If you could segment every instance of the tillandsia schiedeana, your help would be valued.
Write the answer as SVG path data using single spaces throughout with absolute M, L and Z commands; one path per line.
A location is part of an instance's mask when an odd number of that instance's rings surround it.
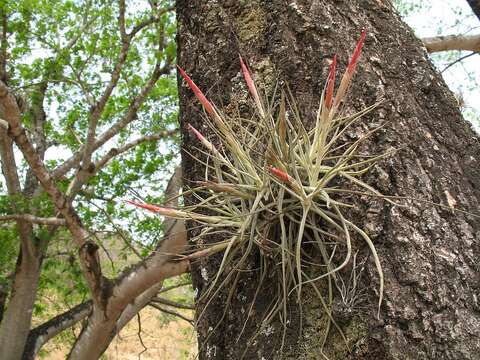
M 341 331 L 332 314 L 332 305 L 337 277 L 352 259 L 352 236 L 362 238 L 369 249 L 378 273 L 379 285 L 378 313 L 382 302 L 384 282 L 381 264 L 374 245 L 367 233 L 345 216 L 345 210 L 353 205 L 339 201 L 339 195 L 352 192 L 354 187 L 366 193 L 381 196 L 375 189 L 361 180 L 360 176 L 366 172 L 384 155 L 364 157 L 357 152 L 359 145 L 370 133 L 349 144 L 342 140 L 346 130 L 374 108 L 377 104 L 348 116 L 340 111 L 356 68 L 366 35 L 363 31 L 335 94 L 336 56 L 332 59 L 327 80 L 321 96 L 315 125 L 310 131 L 305 128 L 293 97 L 283 93 L 270 103 L 260 97 L 249 70 L 240 56 L 240 67 L 254 103 L 253 118 L 247 119 L 227 115 L 212 104 L 182 68 L 178 67 L 180 74 L 203 106 L 207 116 L 205 120 L 216 139 L 217 146 L 189 124 L 188 128 L 198 139 L 201 145 L 197 150 L 205 155 L 202 160 L 190 154 L 205 166 L 205 179 L 196 187 L 185 191 L 198 200 L 197 204 L 179 209 L 167 208 L 133 201 L 131 204 L 150 210 L 164 216 L 197 222 L 202 229 L 192 241 L 197 247 L 185 257 L 192 260 L 222 252 L 222 261 L 208 288 L 202 295 L 207 301 L 229 284 L 235 284 L 253 252 L 261 255 L 259 279 L 265 279 L 265 274 L 275 274 L 278 282 L 279 295 L 265 315 L 263 327 L 279 315 L 286 329 L 288 300 L 293 297 L 301 308 L 303 288 L 310 285 L 318 296 L 326 314 L 325 341 L 332 322 Z M 223 240 L 212 244 L 201 240 L 209 235 L 223 233 Z M 312 267 L 312 259 L 321 259 L 316 265 L 318 271 L 313 274 L 305 269 Z M 312 251 L 316 251 L 318 256 L 311 256 Z

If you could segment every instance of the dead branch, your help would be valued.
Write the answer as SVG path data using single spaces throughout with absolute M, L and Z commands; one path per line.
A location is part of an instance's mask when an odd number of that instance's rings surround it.
M 176 302 L 163 298 L 157 296 L 153 298 L 152 298 L 151 302 L 155 303 L 169 306 L 181 309 L 185 309 L 194 310 L 196 306 L 188 304 L 184 304 Z
M 479 54 L 479 52 L 472 52 L 470 53 L 465 55 L 448 64 L 445 68 L 440 71 L 442 73 L 449 69 L 451 67 L 455 65 L 472 56 Z
M 137 313 L 137 319 L 138 329 L 137 336 L 140 342 L 143 347 L 143 350 L 138 354 L 138 358 L 141 359 L 141 355 L 148 350 L 143 341 L 142 334 L 141 336 L 142 330 L 140 313 Z
M 480 52 L 480 35 L 449 35 L 447 36 L 443 36 L 424 38 L 422 40 L 428 52 L 431 53 L 452 50 L 463 50 L 467 51 Z
M 184 282 L 167 287 L 163 288 L 159 291 L 159 295 L 161 293 L 164 293 L 170 291 L 170 290 L 185 286 L 189 286 L 192 285 L 191 281 L 188 281 Z
M 193 326 L 193 320 L 188 318 L 177 312 L 170 310 L 169 310 L 154 303 L 149 303 L 150 306 L 164 313 L 172 315 L 180 318 L 188 322 Z

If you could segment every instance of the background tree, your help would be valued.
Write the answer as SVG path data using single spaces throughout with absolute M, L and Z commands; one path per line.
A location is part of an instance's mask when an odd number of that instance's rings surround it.
M 182 223 L 170 222 L 163 227 L 159 219 L 145 218 L 132 222 L 132 211 L 117 203 L 118 198 L 135 196 L 131 191 L 139 187 L 156 202 L 166 201 L 178 193 L 180 172 L 172 179 L 168 197 L 159 196 L 172 162 L 177 137 L 175 104 L 176 89 L 172 71 L 175 60 L 174 22 L 169 1 L 137 3 L 86 0 L 45 2 L 7 1 L 0 4 L 1 33 L 0 72 L 0 150 L 3 177 L 0 210 L 2 259 L 1 268 L 1 295 L 0 358 L 8 359 L 32 358 L 47 340 L 81 320 L 85 320 L 83 330 L 72 348 L 70 358 L 97 359 L 118 331 L 159 292 L 165 278 L 185 272 L 187 262 L 170 260 L 182 246 Z M 46 306 L 40 297 L 49 294 L 68 311 L 31 330 L 32 314 L 38 314 Z M 137 264 L 125 270 L 122 266 L 124 257 Z M 158 141 L 163 141 L 163 151 L 158 151 Z
M 385 127 L 370 137 L 361 148 L 362 154 L 378 154 L 393 149 L 399 149 L 395 154 L 378 163 L 364 179 L 386 195 L 402 197 L 401 206 L 394 206 L 374 197 L 360 196 L 343 199 L 356 203 L 348 217 L 367 231 L 374 240 L 384 268 L 385 297 L 378 320 L 375 316 L 377 274 L 373 263 L 366 260 L 365 275 L 357 285 L 368 294 L 359 307 L 355 301 L 339 301 L 331 315 L 343 331 L 344 340 L 334 328 L 323 345 L 325 315 L 313 292 L 303 292 L 303 332 L 299 334 L 299 308 L 293 300 L 290 304 L 286 345 L 281 356 L 282 325 L 280 321 L 262 327 L 264 312 L 274 292 L 275 282 L 256 293 L 259 273 L 255 255 L 233 291 L 227 288 L 212 300 L 198 303 L 197 313 L 202 314 L 198 326 L 201 359 L 276 358 L 320 358 L 320 348 L 331 360 L 352 356 L 357 359 L 421 358 L 474 359 L 478 345 L 479 316 L 476 295 L 479 289 L 477 264 L 479 231 L 478 215 L 473 215 L 479 207 L 478 174 L 479 139 L 461 117 L 456 101 L 427 59 L 421 45 L 387 3 L 372 1 L 300 2 L 266 1 L 207 3 L 177 1 L 179 63 L 216 104 L 229 114 L 245 105 L 247 91 L 241 84 L 238 53 L 246 59 L 268 97 L 276 85 L 288 84 L 308 127 L 312 126 L 330 59 L 337 53 L 343 69 L 362 26 L 368 29 L 363 60 L 346 106 L 348 111 L 358 110 L 383 98 L 385 102 L 345 136 L 355 139 L 386 122 Z M 189 90 L 180 87 L 181 129 L 189 123 L 206 133 L 202 118 Z M 194 149 L 196 139 L 185 131 L 183 168 L 190 185 L 203 177 L 203 168 L 187 154 Z M 218 270 L 219 259 L 214 257 L 195 264 L 194 285 L 200 296 L 208 285 L 208 278 Z M 366 259 L 368 250 L 355 241 L 359 259 Z M 340 290 L 334 296 L 342 300 Z M 189 236 L 198 234 L 192 229 Z

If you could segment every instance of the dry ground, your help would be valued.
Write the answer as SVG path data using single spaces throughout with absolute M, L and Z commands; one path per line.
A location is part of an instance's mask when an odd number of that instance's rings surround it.
M 138 335 L 138 322 L 135 317 L 120 333 L 120 335 L 115 337 L 102 359 L 115 360 L 161 360 L 165 359 L 172 360 L 191 360 L 195 359 L 196 349 L 196 335 L 192 326 L 186 321 L 174 319 L 166 323 L 165 317 L 160 314 L 158 310 L 148 307 L 141 311 L 140 315 L 141 319 L 141 337 L 146 349 L 143 346 Z M 59 360 L 63 360 L 68 352 L 68 348 L 57 341 L 53 341 L 45 346 L 46 354 L 38 359 Z M 185 312 L 181 314 L 191 317 L 193 313 Z

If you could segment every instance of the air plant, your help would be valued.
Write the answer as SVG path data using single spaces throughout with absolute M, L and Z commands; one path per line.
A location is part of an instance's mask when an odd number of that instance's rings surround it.
M 378 273 L 379 283 L 378 314 L 382 300 L 384 286 L 382 268 L 373 242 L 365 232 L 345 216 L 345 210 L 352 206 L 338 200 L 339 193 L 348 193 L 353 185 L 361 188 L 364 192 L 381 196 L 378 192 L 359 178 L 382 156 L 363 158 L 356 152 L 364 137 L 352 143 L 341 143 L 342 136 L 348 128 L 377 105 L 371 106 L 353 115 L 339 115 L 355 70 L 365 38 L 364 30 L 336 92 L 334 88 L 337 60 L 336 55 L 332 60 L 326 85 L 321 97 L 315 127 L 309 131 L 304 127 L 292 96 L 282 95 L 277 105 L 262 101 L 248 68 L 240 57 L 241 70 L 255 105 L 254 121 L 225 115 L 212 104 L 182 68 L 178 67 L 181 75 L 203 106 L 208 116 L 206 121 L 221 147 L 217 147 L 190 124 L 189 129 L 198 139 L 202 147 L 197 149 L 206 155 L 207 160 L 195 159 L 205 165 L 205 180 L 189 192 L 198 200 L 197 204 L 177 210 L 132 202 L 131 203 L 166 216 L 199 222 L 202 231 L 191 241 L 198 244 L 197 249 L 185 257 L 192 260 L 202 256 L 223 252 L 222 261 L 204 296 L 207 302 L 228 284 L 236 284 L 252 253 L 262 254 L 260 279 L 265 279 L 265 274 L 277 273 L 279 295 L 265 315 L 263 323 L 267 324 L 278 316 L 284 324 L 284 335 L 286 330 L 287 306 L 292 294 L 296 294 L 296 300 L 301 307 L 304 288 L 311 285 L 319 298 L 325 312 L 325 342 L 332 322 L 341 331 L 332 316 L 332 308 L 336 278 L 352 259 L 352 236 L 362 238 L 370 251 Z M 305 271 L 313 259 L 306 254 L 316 250 L 321 260 L 314 275 Z M 224 240 L 216 243 L 206 243 L 201 239 L 222 232 Z M 235 289 L 233 285 L 229 293 L 229 300 Z M 343 259 L 338 260 L 340 254 L 344 254 Z

